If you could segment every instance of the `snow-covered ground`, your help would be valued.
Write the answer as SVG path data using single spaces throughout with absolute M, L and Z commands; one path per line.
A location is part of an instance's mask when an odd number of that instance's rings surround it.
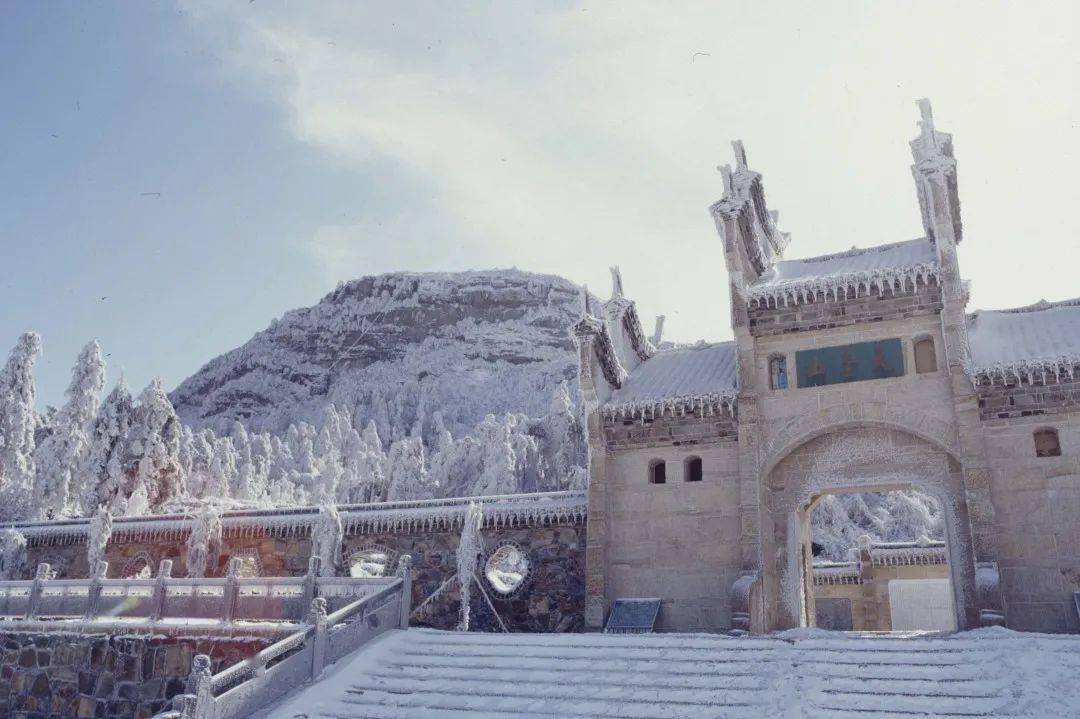
M 802 629 L 760 637 L 736 638 L 718 635 L 484 634 L 413 630 L 388 632 L 363 650 L 329 668 L 320 680 L 260 714 L 261 719 L 478 717 L 586 717 L 669 718 L 712 717 L 880 719 L 891 717 L 1024 717 L 1034 719 L 1061 719 L 1080 716 L 1080 637 L 1017 633 L 1002 629 L 985 629 L 951 635 L 863 635 Z

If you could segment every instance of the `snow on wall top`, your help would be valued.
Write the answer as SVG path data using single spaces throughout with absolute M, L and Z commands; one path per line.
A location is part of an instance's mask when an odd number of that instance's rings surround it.
M 607 405 L 609 411 L 620 411 L 673 403 L 697 404 L 705 400 L 732 399 L 736 392 L 736 353 L 735 342 L 729 342 L 711 344 L 701 343 L 697 345 L 660 351 L 634 369 L 620 388 L 615 391 Z
M 344 505 L 337 506 L 346 534 L 387 531 L 405 532 L 458 529 L 471 503 L 482 504 L 485 527 L 520 526 L 583 522 L 587 513 L 587 499 L 583 491 L 551 492 L 498 495 Z M 265 510 L 245 510 L 225 512 L 220 515 L 224 536 L 259 536 L 266 534 L 283 537 L 306 533 L 319 518 L 320 507 L 297 507 Z M 114 520 L 112 536 L 137 541 L 182 540 L 186 538 L 194 521 L 190 515 L 173 515 L 120 516 Z M 53 544 L 85 540 L 90 528 L 90 520 L 84 518 L 14 523 L 0 526 L 15 529 L 28 539 Z
M 907 241 L 804 259 L 778 261 L 747 288 L 747 301 L 763 301 L 780 298 L 785 304 L 789 296 L 797 303 L 807 292 L 818 291 L 835 294 L 836 289 L 851 285 L 868 287 L 886 284 L 891 286 L 896 282 L 937 275 L 937 263 L 933 245 L 925 237 Z
M 991 378 L 1013 376 L 1022 379 L 1041 372 L 1063 372 L 1072 376 L 1075 367 L 1080 364 L 1080 298 L 1055 303 L 1041 302 L 1025 307 L 1005 310 L 979 311 L 968 316 L 968 336 L 974 374 Z

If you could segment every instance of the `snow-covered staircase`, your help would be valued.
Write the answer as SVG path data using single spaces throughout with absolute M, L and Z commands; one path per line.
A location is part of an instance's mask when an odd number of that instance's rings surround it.
M 782 717 L 882 719 L 886 717 L 1080 717 L 1075 683 L 1080 675 L 1080 637 L 1053 637 L 989 630 L 945 637 L 831 634 L 816 631 L 743 638 L 708 635 L 495 634 L 455 633 L 415 629 L 390 632 L 365 650 L 331 668 L 321 679 L 263 715 L 272 719 L 389 719 L 441 717 L 581 717 L 670 719 L 686 717 Z

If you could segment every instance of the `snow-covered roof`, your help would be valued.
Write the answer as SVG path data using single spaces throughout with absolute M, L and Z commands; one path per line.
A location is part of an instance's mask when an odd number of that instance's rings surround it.
M 1056 303 L 1040 302 L 1030 306 L 1008 310 L 978 311 L 968 316 L 968 338 L 974 372 L 991 378 L 1012 376 L 1030 379 L 1035 375 L 1043 373 L 1063 373 L 1072 376 L 1076 366 L 1080 364 L 1080 298 Z
M 863 249 L 853 249 L 845 252 L 803 259 L 778 261 L 759 278 L 747 287 L 747 301 L 767 302 L 770 298 L 777 304 L 782 303 L 806 301 L 819 291 L 836 299 L 838 290 L 853 287 L 857 293 L 861 289 L 892 287 L 938 275 L 938 266 L 933 246 L 926 238 L 912 240 Z
M 608 401 L 607 408 L 611 413 L 635 413 L 647 408 L 659 415 L 666 408 L 695 410 L 704 409 L 704 405 L 719 402 L 729 406 L 736 392 L 736 350 L 734 341 L 710 344 L 705 343 L 660 351 L 636 367 Z

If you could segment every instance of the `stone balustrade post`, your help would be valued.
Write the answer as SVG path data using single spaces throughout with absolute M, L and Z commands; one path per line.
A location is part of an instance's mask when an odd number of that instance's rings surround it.
M 159 567 L 153 591 L 150 614 L 150 620 L 155 621 L 162 619 L 166 614 L 167 591 L 168 582 L 171 577 L 172 567 L 172 560 L 164 559 L 159 563 Z
M 324 668 L 328 639 L 328 627 L 326 598 L 316 597 L 311 602 L 308 620 L 314 627 L 311 675 L 312 679 L 318 678 Z
M 87 596 L 87 603 L 84 615 L 84 619 L 88 621 L 94 619 L 99 613 L 100 598 L 102 593 L 102 581 L 106 578 L 108 569 L 108 562 L 101 559 L 93 570 Z
M 321 559 L 316 556 L 309 557 L 308 570 L 304 582 L 304 607 L 310 607 L 312 600 L 318 596 L 318 583 L 319 573 L 321 569 Z M 298 617 L 299 620 L 304 617 Z
M 50 577 L 51 571 L 51 566 L 47 563 L 40 563 L 37 567 L 36 573 L 31 586 L 26 615 L 26 619 L 32 619 L 36 617 L 38 613 L 40 605 L 42 592 Z
M 185 694 L 194 696 L 193 708 L 191 713 L 192 719 L 209 719 L 212 715 L 213 698 L 211 688 L 212 670 L 209 655 L 199 654 L 193 658 L 191 671 L 185 683 Z
M 411 614 L 412 594 L 412 559 L 411 555 L 406 554 L 401 556 L 399 562 L 397 570 L 397 576 L 401 577 L 403 581 L 400 599 L 400 614 L 399 627 L 402 629 L 408 629 Z
M 178 694 L 173 697 L 172 702 L 172 707 L 173 711 L 177 712 L 181 715 L 182 719 L 194 719 L 195 715 L 196 696 L 192 694 Z
M 238 602 L 240 573 L 242 565 L 242 560 L 238 557 L 234 557 L 229 560 L 227 568 L 223 596 L 223 600 L 224 604 L 222 614 L 223 621 L 230 622 L 234 619 Z

